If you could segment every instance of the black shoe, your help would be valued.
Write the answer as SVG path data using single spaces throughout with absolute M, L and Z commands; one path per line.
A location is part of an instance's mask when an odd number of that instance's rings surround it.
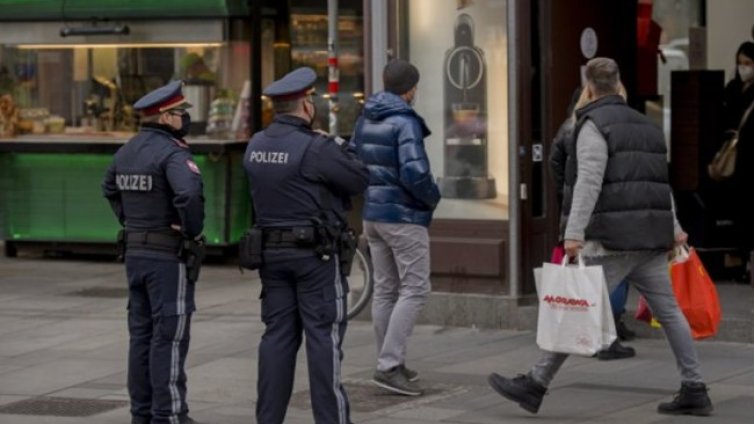
M 151 417 L 145 416 L 132 416 L 131 424 L 150 424 L 151 422 Z
M 616 330 L 618 338 L 622 341 L 629 341 L 635 339 L 636 333 L 628 328 L 625 324 L 621 319 L 616 319 Z
M 626 346 L 621 345 L 617 339 L 606 349 L 602 350 L 597 353 L 597 358 L 600 360 L 610 360 L 630 358 L 635 356 L 635 352 L 634 348 Z
M 519 375 L 513 379 L 509 379 L 493 372 L 488 378 L 488 382 L 494 390 L 504 397 L 514 402 L 518 403 L 520 407 L 533 414 L 537 413 L 541 405 L 544 396 L 547 391 L 545 387 L 534 381 L 529 375 Z
M 187 417 L 179 422 L 182 424 L 204 424 L 197 421 L 196 421 L 190 417 L 187 416 Z
M 383 371 L 377 370 L 374 375 L 372 382 L 378 386 L 395 393 L 410 396 L 418 396 L 423 394 L 423 391 L 413 383 L 410 382 L 400 367 L 396 367 L 388 371 Z
M 419 380 L 419 375 L 417 371 L 410 369 L 405 366 L 405 364 L 402 364 L 398 366 L 398 367 L 404 375 L 409 382 L 415 382 Z
M 672 415 L 689 415 L 706 416 L 710 415 L 714 408 L 707 393 L 708 390 L 705 384 L 700 382 L 683 382 L 680 390 L 676 395 L 672 402 L 666 403 L 662 403 L 658 405 L 658 413 Z

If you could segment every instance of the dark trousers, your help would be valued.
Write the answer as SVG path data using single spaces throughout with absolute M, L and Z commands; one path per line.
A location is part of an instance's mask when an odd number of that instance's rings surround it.
M 302 341 L 302 330 L 305 334 L 312 408 L 315 424 L 349 424 L 349 406 L 346 393 L 341 383 L 342 340 L 346 329 L 346 301 L 347 283 L 340 273 L 335 256 L 326 262 L 312 255 L 306 258 L 288 259 L 280 258 L 274 262 L 265 264 L 260 270 L 262 281 L 262 318 L 266 328 L 259 346 L 257 422 L 261 424 L 283 424 L 293 385 L 297 353 Z
M 128 387 L 131 400 L 131 413 L 136 420 L 154 424 L 177 424 L 184 420 L 188 412 L 186 400 L 186 377 L 184 366 L 189 344 L 191 315 L 194 310 L 194 283 L 186 279 L 185 265 L 181 262 L 139 257 L 126 257 L 126 266 L 129 288 L 128 322 L 130 337 L 128 376 Z

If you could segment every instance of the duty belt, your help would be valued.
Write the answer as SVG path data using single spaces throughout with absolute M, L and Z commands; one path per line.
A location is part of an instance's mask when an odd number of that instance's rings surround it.
M 287 229 L 263 229 L 263 246 L 271 248 L 300 248 L 313 247 L 316 243 L 316 238 L 313 227 L 295 227 Z
M 176 253 L 178 252 L 181 245 L 182 237 L 177 233 L 172 233 L 141 231 L 127 231 L 125 240 L 127 249 L 146 249 L 161 250 Z

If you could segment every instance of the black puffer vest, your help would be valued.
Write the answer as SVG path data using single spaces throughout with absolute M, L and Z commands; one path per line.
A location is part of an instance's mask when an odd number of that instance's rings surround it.
M 602 98 L 577 111 L 577 125 L 572 139 L 566 141 L 567 154 L 563 210 L 565 215 L 562 222 L 566 222 L 571 208 L 577 173 L 576 143 L 578 135 L 586 120 L 592 120 L 605 139 L 608 147 L 608 159 L 601 192 L 585 233 L 585 239 L 600 242 L 606 249 L 626 251 L 666 249 L 672 247 L 674 239 L 671 194 L 668 175 L 667 152 L 662 131 L 645 116 L 630 108 L 620 96 L 615 95 Z

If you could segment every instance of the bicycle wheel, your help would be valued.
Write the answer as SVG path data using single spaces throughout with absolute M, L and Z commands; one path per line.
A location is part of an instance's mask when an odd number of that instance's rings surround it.
M 371 260 L 366 247 L 359 247 L 356 251 L 350 275 L 348 278 L 349 287 L 348 300 L 348 310 L 347 317 L 349 320 L 357 316 L 369 303 L 373 291 L 372 269 Z

